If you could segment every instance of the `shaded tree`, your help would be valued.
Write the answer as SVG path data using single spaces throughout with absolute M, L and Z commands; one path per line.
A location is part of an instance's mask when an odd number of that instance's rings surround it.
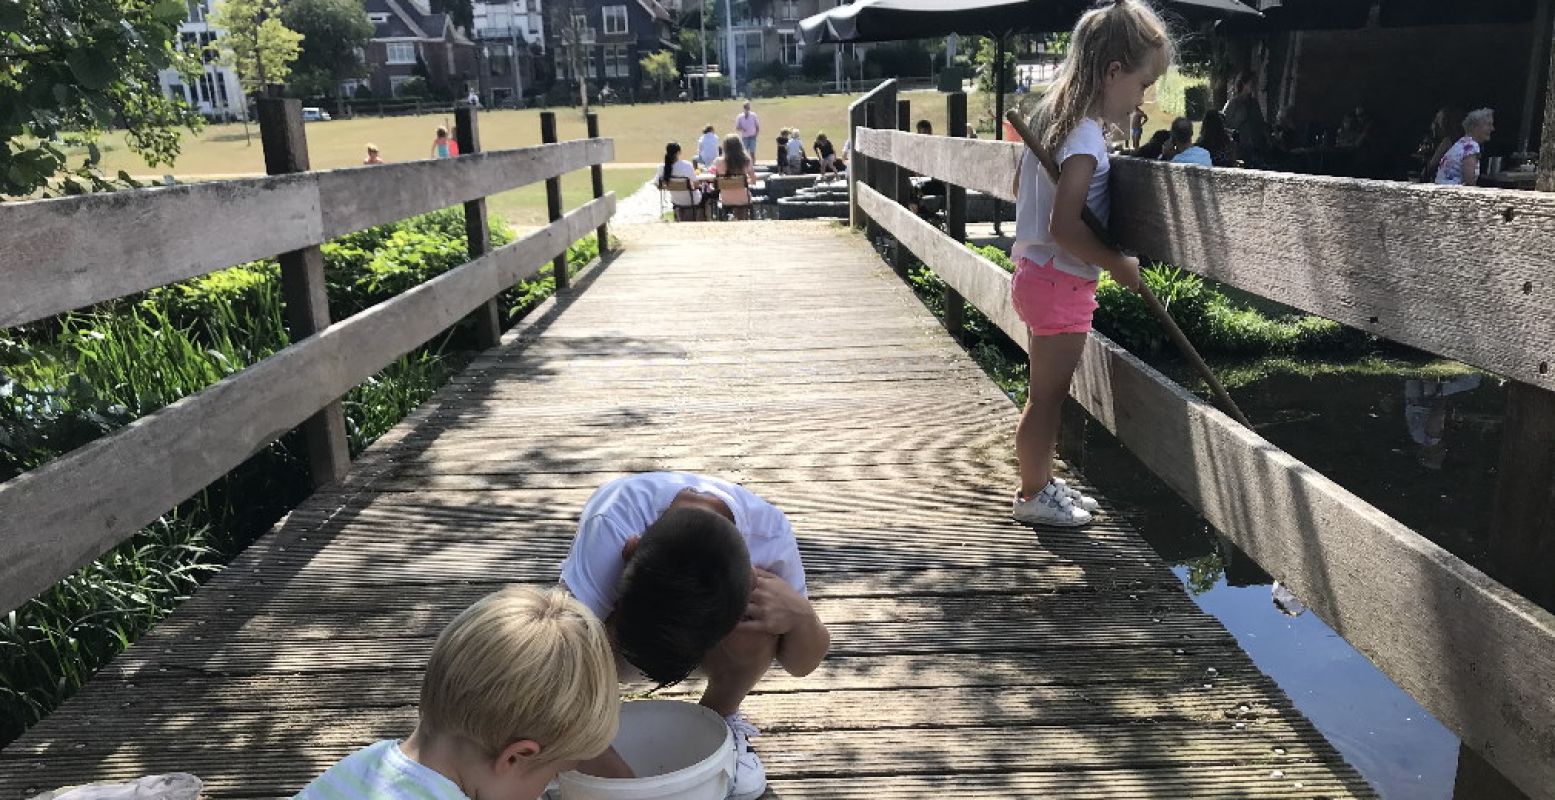
M 224 64 L 235 71 L 246 88 L 253 92 L 267 85 L 285 83 L 301 51 L 302 35 L 284 25 L 278 0 L 225 0 L 211 16 L 211 24 L 225 31 L 214 46 Z
M 177 49 L 178 26 L 188 14 L 184 0 L 0 0 L 0 175 L 0 195 L 23 196 L 46 189 L 57 178 L 59 190 L 70 194 L 115 186 L 98 171 L 99 153 L 96 144 L 100 131 L 115 124 L 125 127 L 127 146 L 151 166 L 170 165 L 179 153 L 181 132 L 198 128 L 204 121 L 181 99 L 164 98 L 154 78 L 159 70 L 173 68 L 190 80 L 199 73 L 196 58 Z M 69 155 L 59 137 L 64 132 L 75 132 L 86 145 L 86 153 L 77 167 L 69 166 Z M 130 183 L 128 175 L 120 173 L 120 182 Z
M 675 80 L 679 73 L 674 53 L 666 50 L 661 50 L 643 57 L 639 62 L 645 77 L 655 82 L 660 100 L 664 100 L 664 83 Z
M 285 26 L 302 36 L 301 49 L 294 66 L 294 87 L 301 94 L 317 94 L 341 98 L 340 83 L 365 76 L 366 66 L 358 53 L 371 42 L 374 27 L 367 17 L 361 0 L 288 0 L 281 10 L 281 19 Z

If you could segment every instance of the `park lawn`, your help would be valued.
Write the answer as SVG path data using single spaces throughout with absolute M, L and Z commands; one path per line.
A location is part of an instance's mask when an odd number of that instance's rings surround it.
M 544 226 L 548 221 L 545 185 L 541 182 L 492 196 L 488 201 L 488 211 L 516 228 L 524 229 Z M 651 168 L 623 168 L 604 170 L 605 192 L 616 192 L 617 203 L 622 202 L 653 176 L 655 170 Z M 562 178 L 562 204 L 564 213 L 580 206 L 592 198 L 591 174 L 587 169 L 566 174 Z
M 666 141 L 678 141 L 690 151 L 705 125 L 715 124 L 720 135 L 730 132 L 741 105 L 735 101 L 598 106 L 602 136 L 616 139 L 615 161 L 626 164 L 661 164 Z M 452 123 L 452 114 L 393 117 L 367 117 L 306 124 L 312 168 L 327 169 L 361 164 L 368 142 L 376 144 L 387 162 L 428 158 L 436 127 Z M 104 171 L 113 175 L 122 170 L 136 176 L 172 175 L 187 179 L 207 175 L 262 174 L 264 167 L 257 126 L 250 126 L 251 140 L 241 124 L 212 125 L 185 140 L 182 154 L 173 167 L 149 167 L 125 146 L 122 132 L 108 133 L 102 143 Z M 847 107 L 856 96 L 834 94 L 757 100 L 752 103 L 763 124 L 757 158 L 770 162 L 779 128 L 800 127 L 807 150 L 817 132 L 827 132 L 839 149 L 846 138 Z M 482 146 L 490 151 L 539 144 L 539 110 L 494 110 L 480 113 Z M 945 96 L 935 92 L 908 92 L 904 98 L 914 102 L 913 119 L 929 118 L 938 132 L 944 132 Z M 564 140 L 585 137 L 584 119 L 576 108 L 557 108 L 559 137 Z

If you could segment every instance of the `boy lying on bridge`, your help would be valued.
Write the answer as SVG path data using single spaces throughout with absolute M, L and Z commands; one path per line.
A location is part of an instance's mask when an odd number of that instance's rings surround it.
M 420 696 L 419 723 L 406 741 L 383 740 L 346 757 L 304 788 L 294 800 L 535 800 L 558 774 L 603 751 L 614 738 L 619 722 L 619 693 L 615 661 L 603 625 L 577 601 L 560 590 L 541 591 L 511 587 L 484 597 L 459 615 L 439 636 L 427 665 Z
M 751 800 L 765 792 L 765 770 L 748 741 L 759 732 L 738 712 L 741 702 L 776 659 L 790 675 L 805 676 L 817 667 L 829 648 L 829 634 L 806 597 L 805 576 L 792 526 L 780 510 L 741 486 L 719 479 L 680 472 L 655 472 L 618 478 L 600 487 L 585 505 L 573 546 L 561 569 L 563 586 L 604 620 L 618 655 L 660 687 L 678 683 L 699 668 L 708 681 L 700 703 L 724 716 L 733 733 L 738 760 L 731 800 Z M 578 767 L 585 773 L 609 777 L 633 777 L 629 767 L 612 749 Z

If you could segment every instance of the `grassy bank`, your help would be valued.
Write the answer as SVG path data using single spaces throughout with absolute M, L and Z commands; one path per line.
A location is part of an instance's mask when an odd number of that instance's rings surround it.
M 0 482 L 35 468 L 261 360 L 290 343 L 283 322 L 277 264 L 262 260 L 94 308 L 0 332 Z M 75 692 L 98 668 L 139 637 L 309 493 L 308 467 L 296 436 L 288 434 L 109 553 L 0 620 L 0 744 L 8 742 Z M 347 317 L 464 262 L 466 251 L 461 212 L 448 210 L 346 236 L 323 247 L 333 317 Z M 352 453 L 358 454 L 432 394 L 472 357 L 472 338 L 461 324 L 400 359 L 351 391 L 343 401 Z M 502 302 L 511 321 L 553 293 L 554 280 L 546 275 L 505 292 Z M 592 236 L 572 246 L 568 261 L 575 270 L 598 254 Z M 511 240 L 506 224 L 491 226 L 498 244 Z
M 713 124 L 721 135 L 730 131 L 741 104 L 734 101 L 598 106 L 601 134 L 616 141 L 615 161 L 626 164 L 660 164 L 668 140 L 692 146 L 706 124 Z M 428 114 L 416 116 L 368 117 L 307 124 L 306 131 L 312 168 L 327 169 L 360 165 L 368 142 L 378 145 L 384 159 L 393 162 L 428 158 L 435 128 L 452 124 L 451 115 Z M 188 178 L 204 175 L 260 174 L 265 170 L 256 125 L 245 135 L 242 124 L 213 125 L 184 138 L 182 153 L 172 169 L 151 169 L 125 147 L 122 132 L 108 132 L 102 142 L 104 172 L 111 175 L 122 169 L 134 175 L 167 174 Z M 832 95 L 761 99 L 752 102 L 763 128 L 757 156 L 765 161 L 773 158 L 774 141 L 781 127 L 799 127 L 805 135 L 807 148 L 816 133 L 824 130 L 840 145 L 846 137 L 847 107 L 857 95 Z M 479 118 L 483 148 L 493 150 L 540 144 L 539 110 L 483 110 Z M 914 101 L 914 118 L 927 117 L 942 131 L 946 112 L 943 94 L 909 92 L 905 98 Z M 556 108 L 559 139 L 566 140 L 586 137 L 586 128 L 579 109 Z

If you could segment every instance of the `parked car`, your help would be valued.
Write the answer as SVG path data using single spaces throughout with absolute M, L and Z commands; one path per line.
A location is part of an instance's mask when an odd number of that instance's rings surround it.
M 330 121 L 332 118 L 329 113 L 317 107 L 304 107 L 302 110 L 302 117 L 305 122 L 320 121 Z

